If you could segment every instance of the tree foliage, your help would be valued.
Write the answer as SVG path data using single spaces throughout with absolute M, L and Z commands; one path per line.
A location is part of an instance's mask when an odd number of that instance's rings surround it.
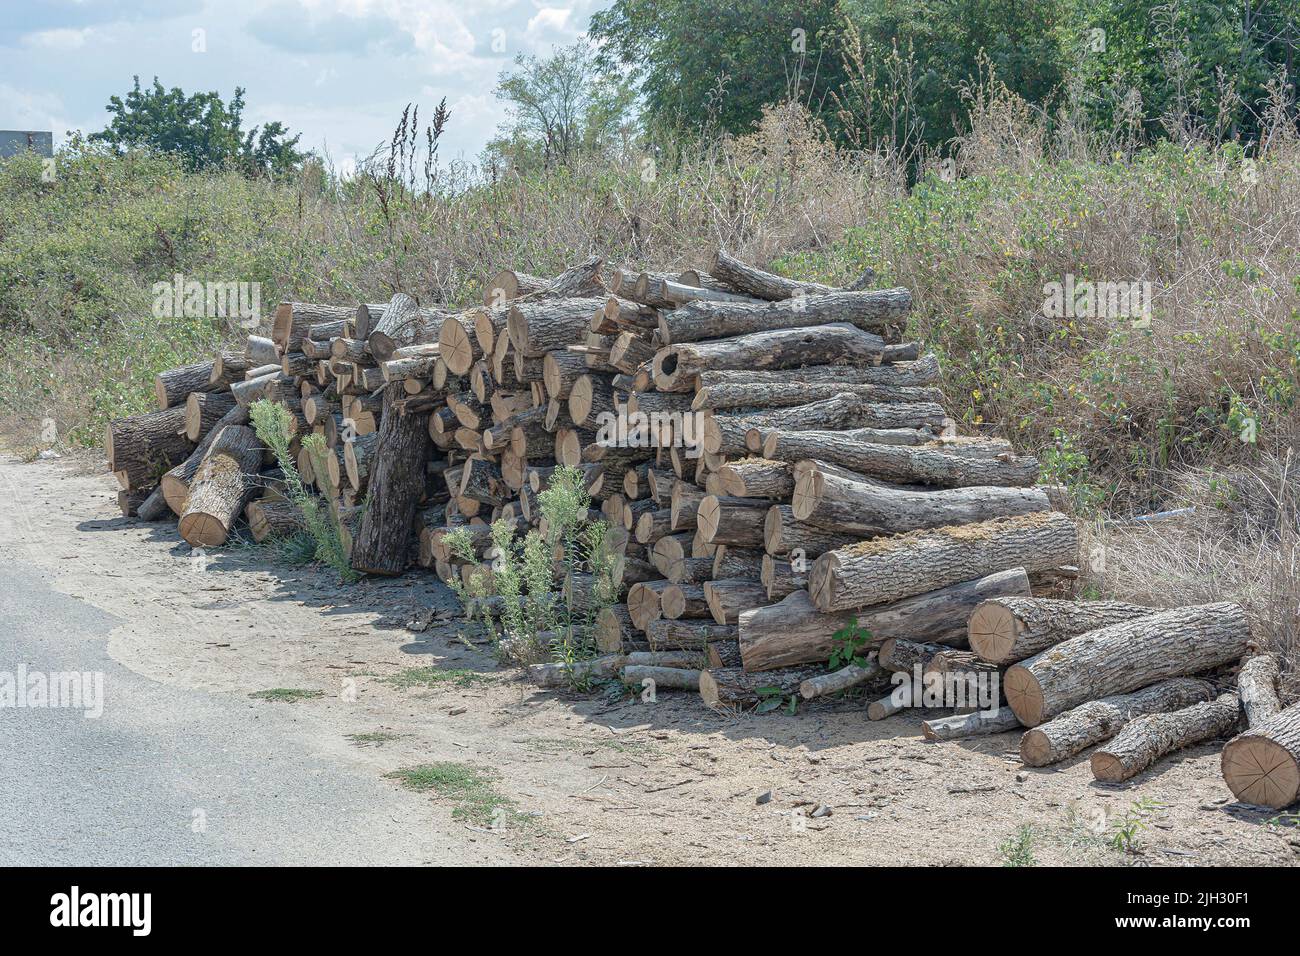
M 296 150 L 300 135 L 289 137 L 287 128 L 277 120 L 243 131 L 244 90 L 238 87 L 227 104 L 216 91 L 186 95 L 178 86 L 166 90 L 155 76 L 152 87 L 144 90 L 137 75 L 132 89 L 124 98 L 113 95 L 106 109 L 114 116 L 106 129 L 91 135 L 90 139 L 107 143 L 119 151 L 132 147 L 148 147 L 180 156 L 188 169 L 195 170 L 231 165 L 251 176 L 282 172 L 298 167 L 306 156 Z

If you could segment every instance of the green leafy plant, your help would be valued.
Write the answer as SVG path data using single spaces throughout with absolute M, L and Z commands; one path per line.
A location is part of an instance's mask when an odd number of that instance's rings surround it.
M 870 630 L 859 624 L 857 618 L 853 617 L 847 624 L 832 635 L 833 643 L 828 665 L 832 669 L 839 669 L 848 665 L 865 666 L 869 663 L 866 648 L 870 640 L 871 634 Z
M 250 417 L 258 438 L 272 450 L 284 476 L 286 495 L 302 515 L 303 525 L 315 544 L 315 557 L 335 570 L 344 582 L 353 582 L 359 577 L 351 567 L 337 510 L 321 499 L 308 493 L 302 481 L 290 448 L 290 412 L 281 405 L 262 399 L 250 405 Z M 309 434 L 301 440 L 318 475 L 327 473 L 327 451 L 322 436 Z
M 796 714 L 798 705 L 798 696 L 794 694 L 786 694 L 780 687 L 772 686 L 766 686 L 755 689 L 760 699 L 755 712 L 761 714 L 783 709 L 787 715 L 792 716 Z
M 1143 798 L 1132 803 L 1124 816 L 1112 824 L 1112 834 L 1109 842 L 1112 848 L 1127 853 L 1138 853 L 1141 849 L 1141 833 L 1149 827 L 1148 819 L 1153 814 L 1164 808 L 1164 804 L 1150 798 Z
M 1033 854 L 1034 831 L 1031 825 L 1022 825 L 1015 835 L 1002 843 L 998 847 L 998 853 L 1004 867 L 1019 867 L 1034 866 L 1037 862 Z

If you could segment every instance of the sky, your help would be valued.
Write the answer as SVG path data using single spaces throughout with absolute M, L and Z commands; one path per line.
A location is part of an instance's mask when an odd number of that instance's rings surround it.
M 389 139 L 406 103 L 419 104 L 423 125 L 444 96 L 452 115 L 439 149 L 442 160 L 474 160 L 507 114 L 493 94 L 498 75 L 521 53 L 543 55 L 580 37 L 592 14 L 610 0 L 6 0 L 0 0 L 0 129 L 53 130 L 57 147 L 71 130 L 96 131 L 108 124 L 108 97 L 128 93 L 136 74 L 148 86 L 156 75 L 166 88 L 178 86 L 186 92 L 215 91 L 228 101 L 237 85 L 246 89 L 245 128 L 277 119 L 302 136 L 299 146 L 326 155 L 342 173 Z

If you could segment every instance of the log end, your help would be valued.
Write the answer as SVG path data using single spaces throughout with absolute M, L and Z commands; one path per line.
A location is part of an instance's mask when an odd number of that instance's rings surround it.
M 1105 783 L 1119 783 L 1125 780 L 1129 776 L 1121 760 L 1117 757 L 1104 751 L 1099 751 L 1094 753 L 1090 759 L 1090 764 L 1093 775 L 1097 781 Z
M 699 686 L 699 694 L 705 706 L 714 709 L 718 709 L 721 703 L 717 682 L 708 669 L 700 671 Z
M 975 609 L 968 620 L 968 638 L 971 649 L 984 660 L 996 664 L 1003 663 L 1012 652 L 1018 629 L 1016 620 L 1010 609 L 993 601 L 983 601 Z
M 1038 729 L 1031 729 L 1022 735 L 1020 743 L 1020 753 L 1022 762 L 1027 766 L 1034 767 L 1048 766 L 1051 762 L 1051 747 L 1047 735 Z
M 697 512 L 697 529 L 700 539 L 706 543 L 711 543 L 717 533 L 720 521 L 721 504 L 717 496 L 709 495 L 701 499 Z
M 458 376 L 467 374 L 474 364 L 474 347 L 466 331 L 460 322 L 449 318 L 442 326 L 439 332 L 439 355 L 445 362 L 450 373 Z M 373 344 L 374 335 L 370 340 Z
M 1235 797 L 1244 803 L 1276 809 L 1284 808 L 1300 799 L 1300 766 L 1294 756 L 1278 743 L 1265 737 L 1251 734 L 1238 737 L 1225 745 L 1221 760 L 1223 778 Z
M 183 514 L 178 523 L 178 530 L 181 536 L 192 548 L 220 546 L 225 543 L 229 532 L 225 525 L 215 516 L 201 512 Z
M 1026 727 L 1035 727 L 1043 721 L 1044 700 L 1042 689 L 1038 681 L 1028 669 L 1020 665 L 1015 665 L 1006 671 L 1003 682 L 1007 701 L 1018 720 Z

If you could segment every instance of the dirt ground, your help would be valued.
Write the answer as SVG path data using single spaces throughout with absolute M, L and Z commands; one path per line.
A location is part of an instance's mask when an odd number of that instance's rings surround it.
M 1042 864 L 1155 865 L 1295 865 L 1300 859 L 1300 828 L 1267 822 L 1278 815 L 1236 805 L 1220 779 L 1218 746 L 1201 746 L 1163 761 L 1125 787 L 1095 785 L 1084 758 L 1039 771 L 1020 765 L 1015 733 L 939 745 L 922 741 L 920 710 L 873 724 L 862 700 L 806 705 L 796 716 L 711 714 L 693 694 L 662 692 L 653 704 L 611 686 L 591 695 L 542 692 L 495 662 L 491 649 L 462 634 L 455 597 L 429 573 L 339 587 L 329 572 L 283 564 L 267 549 L 241 545 L 196 557 L 167 522 L 152 525 L 119 517 L 113 483 L 97 460 L 65 457 L 56 461 L 0 462 L 0 489 L 7 497 L 4 538 L 55 579 L 55 587 L 131 622 L 113 632 L 108 649 L 114 660 L 158 683 L 239 697 L 276 688 L 320 690 L 323 696 L 294 702 L 250 701 L 250 707 L 292 707 L 318 751 L 384 773 L 445 761 L 486 773 L 494 805 L 506 807 L 495 828 L 457 813 L 457 799 L 429 792 L 435 825 L 499 845 L 522 864 L 869 864 L 998 865 L 1009 859 Z M 427 666 L 449 671 L 446 681 L 405 672 Z M 1123 831 L 1133 836 L 1129 850 L 1111 845 Z M 1030 826 L 1028 845 L 1015 841 Z M 830 815 L 808 816 L 820 804 Z

